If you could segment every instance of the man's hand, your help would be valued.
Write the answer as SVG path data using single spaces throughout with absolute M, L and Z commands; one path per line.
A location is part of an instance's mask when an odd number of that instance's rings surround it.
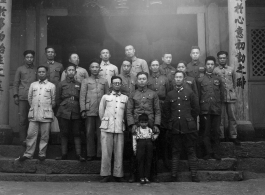
M 132 134 L 135 135 L 136 133 L 137 125 L 133 125 L 131 129 Z
M 155 125 L 154 126 L 154 132 L 155 134 L 159 134 L 160 132 L 159 128 Z
M 86 112 L 84 111 L 82 111 L 81 116 L 83 119 L 86 118 L 87 118 Z
M 16 96 L 14 98 L 14 103 L 17 105 L 19 105 L 19 98 L 20 97 Z

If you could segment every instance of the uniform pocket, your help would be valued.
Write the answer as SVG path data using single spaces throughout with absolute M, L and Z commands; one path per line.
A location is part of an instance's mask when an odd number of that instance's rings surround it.
M 51 95 L 51 89 L 45 89 L 44 95 L 45 97 L 49 97 L 50 99 Z
M 30 119 L 34 118 L 34 108 L 30 108 L 28 115 L 28 119 Z
M 103 129 L 108 129 L 109 121 L 109 117 L 103 117 L 101 121 L 101 126 L 98 128 Z
M 194 118 L 190 117 L 192 118 L 186 118 L 187 124 L 188 127 L 190 131 L 194 131 L 197 130 L 196 122 L 195 122 Z
M 53 111 L 49 109 L 45 109 L 43 110 L 44 112 L 44 116 L 42 116 L 46 119 L 53 119 Z

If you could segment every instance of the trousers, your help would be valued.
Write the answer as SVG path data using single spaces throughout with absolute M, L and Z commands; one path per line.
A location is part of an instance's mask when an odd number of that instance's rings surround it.
M 111 165 L 112 153 L 114 153 L 114 161 L 113 176 L 118 177 L 122 177 L 124 176 L 123 169 L 123 158 L 124 138 L 124 134 L 122 133 L 110 133 L 102 131 L 101 132 L 101 143 L 102 153 L 101 168 L 100 175 L 103 176 L 107 176 L 111 175 Z
M 86 132 L 87 150 L 87 156 L 92 157 L 94 156 L 101 157 L 101 133 L 99 127 L 101 122 L 99 116 L 88 116 L 86 119 Z
M 226 103 L 222 103 L 222 113 L 221 117 L 220 134 L 220 138 L 225 138 L 225 120 L 227 114 L 228 124 L 228 134 L 229 138 L 237 138 L 237 126 L 235 114 L 235 103 L 230 103 L 224 102 Z
M 18 107 L 19 111 L 19 131 L 20 141 L 22 142 L 26 140 L 28 127 L 29 127 L 28 114 L 30 107 L 30 106 L 27 100 L 20 100 L 19 103 Z
M 49 133 L 51 124 L 50 122 L 46 122 L 30 121 L 29 125 L 28 134 L 26 140 L 26 145 L 27 147 L 25 152 L 24 155 L 25 156 L 29 158 L 32 158 L 34 154 L 36 147 L 37 139 L 39 131 L 40 131 L 41 135 L 39 146 L 39 156 L 41 157 L 45 157 L 46 155 L 47 146 L 49 139 Z

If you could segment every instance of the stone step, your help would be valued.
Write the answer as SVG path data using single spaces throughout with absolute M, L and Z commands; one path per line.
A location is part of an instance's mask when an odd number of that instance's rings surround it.
M 89 182 L 97 182 L 101 180 L 102 178 L 98 175 L 100 174 L 34 174 L 26 173 L 28 174 L 22 173 L 0 173 L 0 181 L 12 181 L 35 182 Z M 203 182 L 224 181 L 241 181 L 245 178 L 243 178 L 243 174 L 242 172 L 234 171 L 198 171 L 198 175 L 199 179 Z M 180 172 L 179 175 L 179 181 L 182 182 L 190 182 L 191 180 L 190 172 Z M 162 182 L 169 182 L 171 181 L 171 177 L 170 173 L 161 173 L 163 174 L 158 174 L 158 179 Z M 124 179 L 128 179 L 128 175 L 126 175 Z
M 17 161 L 14 159 L 0 158 L 0 172 L 13 173 L 19 173 L 56 174 L 97 174 L 100 172 L 101 162 L 99 161 L 81 162 L 74 160 L 65 160 L 61 161 L 48 159 L 42 162 L 36 159 L 28 160 L 21 162 Z M 217 161 L 212 159 L 208 160 L 204 160 L 198 159 L 198 170 L 225 171 L 229 170 L 232 171 L 236 170 L 237 160 L 232 158 L 225 158 L 220 161 Z M 179 171 L 188 171 L 189 169 L 188 162 L 184 160 L 181 160 L 179 166 Z M 169 171 L 164 166 L 163 161 L 158 161 L 158 172 L 163 173 Z M 124 165 L 124 172 L 129 172 L 129 162 L 125 160 Z
M 229 142 L 222 142 L 220 148 L 220 153 L 223 158 L 229 157 L 232 158 L 265 158 L 265 141 L 261 141 L 259 142 L 243 142 L 242 141 L 241 146 L 235 146 L 233 143 Z M 25 150 L 25 148 L 21 146 L 17 145 L 0 145 L 0 157 L 7 157 L 16 158 L 20 155 L 22 155 Z M 61 146 L 59 145 L 48 145 L 47 152 L 47 158 L 50 159 L 56 159 L 54 158 L 61 155 Z M 69 152 L 69 158 L 71 159 L 75 159 L 75 156 L 74 147 L 72 147 Z M 85 154 L 85 147 L 83 144 L 82 149 L 82 153 Z M 36 157 L 38 151 L 36 150 Z M 125 153 L 125 157 L 127 155 L 126 151 Z

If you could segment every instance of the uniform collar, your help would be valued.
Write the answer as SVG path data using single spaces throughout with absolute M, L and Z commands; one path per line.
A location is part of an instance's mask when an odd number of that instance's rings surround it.
M 66 80 L 69 84 L 70 82 L 75 83 L 76 82 L 73 76 L 73 78 L 69 78 L 67 75 Z
M 137 60 L 138 59 L 135 55 L 134 57 L 131 58 L 133 59 L 131 59 L 133 62 Z
M 110 63 L 109 61 L 106 62 L 102 61 L 101 64 L 102 65 L 106 66 L 111 64 Z
M 101 77 L 99 75 L 95 76 L 91 74 L 91 78 L 95 79 L 99 79 Z
M 210 78 L 214 77 L 213 76 L 213 73 L 211 73 L 211 74 L 206 72 L 205 75 Z
M 222 69 L 227 69 L 228 67 L 227 63 L 225 66 L 219 65 L 219 68 Z
M 129 71 L 128 73 L 123 72 L 123 74 L 122 72 L 123 76 L 128 77 L 132 76 L 131 75 Z
M 119 92 L 115 92 L 114 90 L 110 93 L 113 95 L 118 96 L 122 95 L 121 94 L 120 90 Z
M 54 60 L 50 61 L 47 61 L 47 64 L 53 65 L 55 62 Z
M 25 64 L 26 68 L 28 68 L 33 69 L 34 65 L 35 64 L 27 65 L 29 64 Z
M 146 92 L 147 90 L 147 86 L 146 86 L 142 88 L 140 87 L 138 87 L 138 90 L 141 92 Z
M 161 65 L 164 69 L 165 68 L 173 69 L 172 65 L 170 65 L 172 64 L 168 65 L 164 63 Z
M 194 66 L 198 66 L 200 63 L 200 61 L 198 60 L 196 61 L 192 61 L 192 65 Z
M 176 89 L 178 93 L 180 92 L 184 89 L 183 86 L 179 87 L 175 86 L 175 90 Z
M 154 73 L 152 71 L 152 76 L 153 78 L 157 78 L 161 75 L 160 72 Z
M 44 81 L 40 81 L 39 79 L 39 84 L 47 84 L 48 80 L 46 78 Z

